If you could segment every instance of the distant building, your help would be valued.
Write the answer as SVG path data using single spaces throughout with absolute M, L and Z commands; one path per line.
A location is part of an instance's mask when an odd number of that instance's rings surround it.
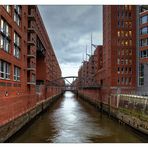
M 85 85 L 89 84 L 101 86 L 102 87 L 98 87 L 99 91 L 99 94 L 103 100 L 103 102 L 108 102 L 111 93 L 135 93 L 137 84 L 136 86 L 137 81 L 136 76 L 136 40 L 136 6 L 130 5 L 121 5 L 123 6 L 113 5 L 104 6 L 103 7 L 103 46 L 97 46 L 95 50 L 94 55 L 90 58 L 88 62 L 85 61 L 82 66 L 79 72 L 79 75 L 83 76 L 86 78 L 94 80 L 89 82 L 88 84 L 86 80 Z M 88 65 L 88 68 L 86 68 L 86 65 Z M 92 69 L 94 65 L 94 70 L 92 70 Z
M 94 56 L 95 70 L 95 80 L 97 85 L 103 85 L 103 47 L 104 46 L 101 45 L 97 46 L 94 52 Z

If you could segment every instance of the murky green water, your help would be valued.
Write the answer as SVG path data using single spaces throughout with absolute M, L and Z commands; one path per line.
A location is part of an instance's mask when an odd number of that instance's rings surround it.
M 87 103 L 83 101 L 78 98 L 76 99 L 74 94 L 70 92 L 66 92 L 63 98 L 59 99 L 54 105 L 50 107 L 46 113 L 41 114 L 30 126 L 26 128 L 18 134 L 12 139 L 8 142 L 21 143 L 85 143 L 89 142 L 94 143 L 92 142 L 100 143 L 115 142 L 117 143 L 122 142 L 122 143 L 126 142 L 130 143 L 131 142 L 148 142 L 148 137 L 144 137 L 134 132 L 129 128 L 125 126 L 121 125 L 117 122 L 111 119 L 106 115 L 102 115 L 93 107 Z

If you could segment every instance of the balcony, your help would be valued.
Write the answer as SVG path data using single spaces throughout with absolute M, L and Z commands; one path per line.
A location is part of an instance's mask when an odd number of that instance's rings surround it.
M 36 32 L 34 27 L 33 26 L 29 26 L 31 27 L 28 27 L 28 32 L 33 33 L 35 33 Z
M 28 20 L 33 21 L 35 21 L 35 16 L 32 12 L 31 14 L 28 14 Z
M 30 85 L 36 85 L 36 82 L 32 81 L 28 81 L 27 84 Z
M 35 71 L 36 69 L 34 65 L 28 65 L 27 70 L 30 71 Z
M 36 58 L 36 57 L 35 53 L 31 52 L 30 51 L 27 55 L 28 58 Z
M 36 44 L 36 43 L 34 39 L 30 39 L 27 41 L 28 45 L 33 46 L 37 45 Z
M 35 15 L 33 14 L 28 14 L 28 20 L 35 21 Z

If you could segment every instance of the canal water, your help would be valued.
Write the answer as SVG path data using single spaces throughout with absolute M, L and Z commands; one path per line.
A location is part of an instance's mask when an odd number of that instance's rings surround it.
M 100 113 L 94 107 L 80 99 L 81 98 L 76 98 L 74 94 L 68 91 L 64 95 L 64 96 L 52 105 L 46 112 L 42 114 L 26 128 L 13 137 L 9 142 L 18 143 L 95 143 L 131 143 L 135 143 L 148 142 L 148 139 L 136 133 L 128 127 L 119 124 L 117 121 L 110 118 L 106 115 Z

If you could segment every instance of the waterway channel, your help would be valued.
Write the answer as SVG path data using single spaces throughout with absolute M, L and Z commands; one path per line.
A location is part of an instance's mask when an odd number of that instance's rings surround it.
M 95 108 L 89 104 L 78 98 L 71 92 L 68 91 L 57 101 L 51 106 L 49 107 L 47 111 L 43 113 L 39 116 L 30 124 L 26 128 L 22 130 L 7 142 L 16 143 L 95 143 L 123 143 L 135 143 L 148 142 L 148 137 L 143 136 L 139 133 L 135 132 L 128 127 L 124 125 L 120 125 L 117 121 L 112 119 L 107 116 L 109 115 L 102 114 Z

